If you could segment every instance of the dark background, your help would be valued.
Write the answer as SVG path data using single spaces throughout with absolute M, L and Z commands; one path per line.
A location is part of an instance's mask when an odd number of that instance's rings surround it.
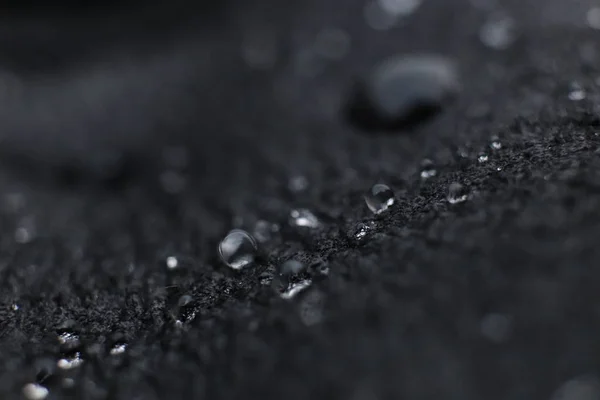
M 54 8 L 43 2 L 9 3 L 0 20 L 0 195 L 0 398 L 19 399 L 23 385 L 40 380 L 50 391 L 48 398 L 117 399 L 479 399 L 599 399 L 600 354 L 599 251 L 600 217 L 600 86 L 600 32 L 586 25 L 586 12 L 594 1 L 556 0 L 499 1 L 428 0 L 389 30 L 375 31 L 365 21 L 363 0 L 229 2 L 92 4 Z M 459 63 L 463 88 L 457 100 L 435 119 L 413 131 L 384 134 L 358 131 L 340 113 L 353 81 L 386 57 L 419 52 L 443 54 Z M 280 226 L 261 246 L 262 256 L 255 266 L 239 273 L 220 263 L 216 246 L 229 229 L 240 227 L 252 232 L 260 220 Z M 330 272 L 291 301 L 282 300 L 266 285 L 276 265 L 293 256 Z M 495 11 L 501 10 L 515 20 L 515 41 L 505 50 L 490 49 L 481 42 L 478 32 Z M 83 365 L 67 372 L 54 366 L 62 353 L 56 335 L 63 326 L 80 335 Z M 314 53 L 315 37 L 325 28 L 343 29 L 349 37 L 349 50 L 336 60 Z M 385 182 L 396 191 L 396 206 L 374 219 L 361 195 L 375 182 Z M 317 230 L 288 226 L 290 209 L 309 208 L 323 223 Z M 469 187 L 471 197 L 465 204 L 450 206 L 445 200 L 448 184 L 457 181 Z M 438 164 L 438 176 L 422 182 L 418 165 L 426 156 Z M 306 191 L 294 192 L 287 183 L 298 175 L 308 179 Z M 115 341 L 129 345 L 121 357 L 108 354 Z M 575 82 L 585 90 L 585 100 L 569 100 Z M 194 298 L 184 311 L 175 306 L 184 293 Z M 178 258 L 180 267 L 170 272 L 164 262 L 170 255 Z M 499 135 L 503 148 L 493 151 L 488 146 L 493 135 Z M 476 161 L 480 150 L 490 155 L 487 163 Z M 357 239 L 361 224 L 368 226 L 364 239 Z M 75 386 L 64 389 L 64 378 L 71 378 Z

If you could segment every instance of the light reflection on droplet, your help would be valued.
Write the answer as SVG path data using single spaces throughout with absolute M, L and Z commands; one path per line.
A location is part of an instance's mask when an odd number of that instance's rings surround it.
M 478 157 L 478 162 L 480 163 L 484 163 L 488 161 L 489 159 L 488 155 L 484 153 L 480 153 Z
M 310 279 L 308 279 L 290 285 L 288 289 L 280 294 L 281 298 L 286 299 L 291 299 L 295 297 L 295 296 L 306 289 L 311 286 L 312 282 Z
M 367 206 L 374 214 L 379 214 L 389 209 L 395 202 L 395 198 L 394 193 L 391 188 L 384 184 L 376 184 L 364 195 L 364 199 Z
M 455 182 L 450 185 L 448 190 L 447 199 L 448 203 L 452 204 L 452 205 L 461 203 L 465 202 L 468 198 L 468 191 L 466 187 L 459 183 Z
M 320 226 L 320 221 L 310 210 L 306 209 L 295 209 L 290 212 L 290 225 L 299 227 L 316 228 Z
M 428 179 L 436 176 L 437 175 L 437 171 L 435 167 L 435 165 L 432 160 L 428 159 L 424 159 L 421 163 L 421 170 L 420 175 L 422 179 Z
M 113 355 L 119 355 L 125 353 L 127 346 L 127 344 L 125 343 L 117 343 L 119 344 L 115 344 L 110 350 L 110 354 Z
M 42 400 L 46 398 L 49 394 L 49 390 L 45 387 L 39 384 L 35 383 L 29 383 L 23 386 L 22 392 L 24 396 L 29 400 Z
M 219 243 L 219 254 L 222 261 L 232 269 L 239 270 L 253 263 L 258 249 L 257 245 L 253 238 L 246 232 L 242 230 L 236 229 L 228 233 L 224 239 Z
M 79 367 L 83 362 L 83 360 L 80 353 L 76 351 L 72 356 L 63 358 L 58 360 L 57 365 L 59 368 L 67 370 Z
M 577 83 L 572 83 L 570 86 L 570 90 L 568 96 L 568 98 L 572 101 L 580 101 L 585 99 L 586 97 L 586 91 Z

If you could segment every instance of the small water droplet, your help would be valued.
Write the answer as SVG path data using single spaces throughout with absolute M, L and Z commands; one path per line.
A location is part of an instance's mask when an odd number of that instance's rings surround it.
M 11 305 L 11 310 L 16 311 L 20 309 L 18 308 L 20 308 L 18 304 L 15 303 Z
M 58 360 L 57 365 L 58 367 L 62 369 L 67 370 L 79 367 L 83 362 L 83 359 L 81 358 L 81 354 L 80 352 L 76 352 L 71 355 L 72 356 L 62 358 Z
M 481 27 L 480 34 L 480 40 L 488 47 L 498 50 L 504 50 L 511 46 L 516 37 L 516 25 L 514 20 L 510 16 L 500 13 L 491 16 L 485 24 Z
M 45 387 L 39 384 L 35 383 L 29 383 L 23 386 L 22 392 L 24 396 L 29 400 L 42 400 L 46 398 L 49 394 L 49 390 Z
M 498 136 L 493 136 L 491 139 L 490 144 L 490 148 L 494 150 L 499 150 L 502 148 L 502 144 Z
M 343 30 L 335 28 L 328 28 L 322 30 L 317 36 L 315 42 L 315 49 L 316 53 L 322 56 L 334 60 L 342 59 L 346 55 L 350 48 L 350 38 L 347 32 Z
M 488 161 L 489 159 L 488 155 L 484 153 L 480 153 L 478 157 L 478 162 L 480 163 L 484 163 Z
M 256 242 L 247 232 L 239 229 L 236 229 L 229 232 L 219 245 L 219 254 L 221 259 L 226 265 L 235 270 L 239 270 L 248 266 L 253 263 L 258 249 Z
M 166 265 L 169 270 L 173 270 L 177 268 L 179 264 L 179 263 L 177 258 L 173 256 L 170 256 L 166 258 Z
M 306 289 L 311 286 L 312 282 L 312 280 L 308 279 L 306 279 L 299 282 L 291 284 L 286 291 L 285 291 L 280 294 L 281 298 L 288 300 L 293 298 L 298 294 Z
M 482 335 L 491 341 L 497 343 L 501 343 L 507 340 L 510 334 L 512 322 L 508 316 L 496 313 L 490 313 L 482 318 L 480 327 Z
M 435 167 L 435 165 L 432 160 L 428 159 L 424 159 L 421 163 L 421 170 L 420 175 L 422 179 L 428 179 L 436 176 L 437 175 L 437 171 Z
M 460 87 L 457 67 L 454 62 L 442 56 L 422 54 L 396 57 L 389 58 L 378 65 L 368 74 L 354 85 L 353 90 L 347 102 L 345 110 L 346 116 L 352 124 L 363 130 L 376 131 L 399 131 L 413 128 L 425 122 L 442 111 L 444 106 L 452 100 L 458 92 Z
M 365 5 L 364 12 L 364 17 L 366 22 L 368 26 L 375 30 L 381 31 L 390 29 L 395 25 L 398 19 L 397 16 L 391 14 L 386 12 L 380 5 L 377 1 L 370 1 Z
M 308 179 L 304 176 L 300 175 L 291 178 L 288 183 L 288 187 L 291 192 L 296 193 L 304 191 L 308 188 L 309 184 Z
M 600 7 L 593 7 L 588 10 L 586 14 L 586 18 L 588 26 L 594 29 L 600 30 Z
M 585 99 L 586 97 L 586 91 L 577 83 L 572 83 L 570 86 L 570 90 L 568 96 L 568 98 L 572 101 L 580 101 Z
M 502 171 L 502 167 L 497 167 L 497 169 L 495 169 L 499 172 Z
M 110 350 L 110 355 L 119 355 L 125 353 L 127 346 L 127 344 L 125 343 L 116 343 Z
M 294 283 L 294 279 L 306 269 L 306 265 L 296 260 L 287 260 L 281 265 L 277 274 L 273 278 L 271 284 L 274 290 L 281 295 L 289 290 Z
M 59 332 L 57 338 L 60 344 L 62 345 L 66 345 L 79 346 L 80 342 L 79 335 L 73 331 L 66 330 L 62 330 L 64 331 Z
M 394 193 L 387 185 L 383 184 L 376 184 L 364 195 L 364 199 L 367 206 L 374 214 L 379 214 L 387 210 L 391 206 L 395 203 Z
M 583 375 L 569 380 L 560 386 L 551 397 L 551 400 L 596 400 L 600 398 L 600 381 L 597 376 L 589 374 L 591 375 Z
M 365 241 L 373 232 L 376 226 L 375 221 L 371 221 L 364 223 L 361 222 L 352 227 L 348 235 L 350 242 L 356 246 L 362 245 Z
M 468 199 L 468 191 L 466 187 L 460 183 L 454 182 L 449 186 L 447 198 L 448 203 L 452 204 L 456 204 L 464 202 Z
M 299 227 L 316 228 L 320 226 L 320 221 L 310 210 L 306 209 L 295 209 L 290 212 L 290 225 Z
M 178 300 L 175 310 L 176 317 L 176 321 L 180 321 L 181 323 L 190 322 L 194 320 L 196 316 L 196 305 L 194 299 L 191 295 L 182 295 Z
M 379 0 L 380 7 L 386 12 L 392 15 L 399 16 L 406 16 L 416 11 L 421 4 L 422 0 Z

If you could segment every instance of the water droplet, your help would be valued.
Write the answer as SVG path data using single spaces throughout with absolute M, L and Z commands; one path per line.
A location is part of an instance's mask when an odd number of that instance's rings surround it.
M 448 190 L 447 201 L 451 204 L 456 204 L 464 202 L 468 199 L 468 191 L 466 187 L 459 183 L 455 182 L 450 185 Z
M 281 295 L 289 290 L 294 283 L 294 279 L 306 269 L 306 265 L 296 260 L 288 260 L 283 263 L 280 267 L 278 272 L 273 278 L 271 284 L 274 290 Z
M 491 149 L 495 150 L 499 150 L 502 148 L 502 144 L 500 140 L 497 136 L 493 136 L 491 139 L 490 146 Z
M 393 15 L 400 16 L 406 16 L 413 13 L 421 4 L 421 0 L 379 0 L 380 7 L 386 12 Z
M 398 18 L 394 15 L 387 12 L 383 9 L 377 1 L 370 1 L 365 5 L 364 12 L 364 17 L 366 22 L 368 26 L 375 30 L 383 31 L 392 28 L 396 23 Z
M 508 316 L 496 313 L 490 313 L 483 317 L 480 327 L 482 335 L 491 341 L 497 343 L 501 343 L 507 340 L 510 334 L 512 322 Z
M 375 214 L 379 214 L 387 210 L 391 206 L 395 203 L 394 193 L 387 185 L 383 184 L 376 184 L 364 195 L 365 202 L 368 208 Z
M 568 98 L 572 101 L 580 101 L 585 99 L 586 97 L 586 91 L 577 83 L 572 83 L 570 86 L 570 90 L 568 96 Z
M 20 308 L 18 304 L 15 303 L 11 305 L 11 310 L 16 311 L 20 309 L 18 308 Z
M 335 60 L 341 59 L 346 55 L 350 48 L 350 38 L 347 32 L 343 30 L 335 28 L 328 28 L 319 32 L 315 41 L 315 52 L 324 57 Z
M 57 365 L 59 368 L 67 370 L 79 367 L 83 362 L 83 359 L 81 358 L 81 354 L 80 352 L 76 352 L 71 355 L 72 356 L 62 358 L 58 360 Z
M 228 233 L 224 239 L 219 243 L 219 254 L 222 261 L 231 268 L 235 270 L 239 270 L 248 266 L 253 263 L 258 249 L 256 242 L 248 233 L 242 230 L 236 229 Z
M 351 228 L 348 237 L 350 241 L 353 245 L 358 246 L 362 245 L 365 241 L 373 232 L 376 226 L 375 221 L 370 221 L 366 223 L 360 223 Z
M 166 258 L 166 265 L 169 270 L 173 270 L 177 268 L 179 264 L 179 263 L 177 258 L 173 256 L 170 256 Z
M 420 175 L 422 179 L 428 179 L 436 176 L 437 175 L 437 171 L 435 167 L 435 165 L 432 160 L 428 159 L 424 159 L 421 163 L 421 170 Z
M 586 18 L 588 26 L 594 29 L 600 30 L 600 7 L 592 7 L 587 11 Z
M 488 155 L 484 153 L 480 153 L 478 157 L 478 162 L 480 163 L 484 163 L 488 161 L 489 159 Z
M 360 129 L 369 130 L 380 130 L 384 131 L 410 129 L 424 122 L 440 112 L 445 104 L 454 98 L 459 89 L 459 81 L 457 68 L 453 62 L 443 57 L 435 55 L 414 55 L 390 58 L 374 68 L 368 76 L 356 84 L 346 107 L 347 118 Z
M 182 295 L 178 300 L 175 311 L 176 317 L 176 321 L 180 321 L 181 323 L 190 322 L 194 320 L 196 316 L 196 305 L 193 297 L 189 295 Z
M 288 300 L 293 298 L 298 294 L 306 289 L 311 286 L 313 280 L 307 279 L 301 281 L 296 283 L 293 283 L 288 287 L 289 288 L 280 294 L 281 298 Z
M 57 337 L 58 340 L 61 345 L 68 345 L 79 346 L 80 344 L 80 339 L 78 334 L 73 331 L 69 331 L 65 330 L 60 332 L 59 333 Z
M 594 375 L 583 375 L 570 380 L 561 385 L 551 397 L 552 400 L 596 400 L 600 398 L 600 380 Z
M 310 210 L 306 209 L 295 209 L 290 212 L 290 225 L 299 227 L 316 228 L 320 226 L 320 221 Z
M 23 386 L 22 392 L 24 396 L 29 400 L 40 400 L 44 399 L 48 396 L 49 392 L 47 388 L 39 384 L 35 383 L 29 383 Z
M 291 192 L 296 193 L 304 191 L 308 188 L 309 184 L 308 179 L 304 176 L 300 175 L 294 177 L 289 180 L 288 187 Z
M 504 50 L 511 46 L 516 37 L 516 25 L 514 20 L 510 16 L 500 13 L 498 14 L 494 14 L 482 27 L 480 31 L 480 40 L 488 47 L 498 50 Z
M 127 346 L 127 344 L 125 343 L 116 343 L 110 350 L 110 355 L 119 355 L 125 353 Z

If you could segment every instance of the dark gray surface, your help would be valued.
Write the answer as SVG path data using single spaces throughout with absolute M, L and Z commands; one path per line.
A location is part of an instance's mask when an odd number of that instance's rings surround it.
M 60 356 L 56 328 L 73 319 L 81 338 L 83 365 L 46 381 L 52 398 L 176 399 L 180 398 L 377 399 L 524 399 L 583 398 L 583 391 L 598 398 L 600 311 L 598 304 L 600 210 L 598 50 L 600 34 L 585 25 L 586 3 L 571 1 L 507 2 L 505 10 L 516 19 L 519 36 L 506 51 L 485 48 L 477 35 L 489 12 L 460 1 L 430 0 L 391 31 L 377 32 L 364 24 L 362 1 L 323 1 L 231 6 L 215 14 L 186 12 L 192 23 L 182 24 L 173 46 L 140 33 L 138 40 L 116 40 L 52 69 L 51 61 L 38 72 L 12 61 L 16 96 L 5 90 L 1 113 L 5 165 L 0 175 L 3 200 L 0 245 L 0 398 L 19 398 L 23 384 L 35 381 L 40 362 L 54 364 Z M 464 88 L 455 106 L 412 134 L 364 135 L 345 123 L 338 109 L 353 79 L 389 55 L 431 51 L 455 58 L 461 70 Z M 279 224 L 281 230 L 262 243 L 262 258 L 256 267 L 236 274 L 218 261 L 217 244 L 231 227 L 253 230 L 258 219 Z M 330 273 L 291 301 L 280 300 L 267 283 L 276 265 L 293 256 Z M 133 153 L 132 168 L 117 182 L 101 182 L 84 174 L 67 185 L 57 177 L 68 164 L 97 172 L 95 157 L 103 151 Z M 277 33 L 275 66 L 263 72 L 251 69 L 240 55 L 243 36 L 254 30 Z M 352 38 L 349 53 L 337 62 L 311 58 L 306 49 L 322 28 L 344 28 Z M 394 188 L 398 201 L 390 211 L 374 219 L 361 197 L 378 180 Z M 288 226 L 289 212 L 301 206 L 318 215 L 323 226 L 315 230 Z M 162 160 L 163 143 L 187 145 L 190 160 L 186 170 Z M 445 198 L 452 181 L 469 187 L 469 201 L 450 207 Z M 418 164 L 427 156 L 439 166 L 437 176 L 422 182 Z M 305 191 L 290 192 L 288 181 L 300 174 L 310 183 Z M 587 98 L 577 102 L 568 98 L 574 81 L 585 88 Z M 121 358 L 108 354 L 117 337 L 129 344 Z M 169 272 L 165 257 L 177 256 L 182 267 Z M 61 389 L 63 374 L 74 379 L 74 389 Z M 499 135 L 502 149 L 489 149 L 491 136 Z M 193 298 L 181 311 L 177 301 L 186 293 Z M 484 164 L 476 159 L 482 150 L 490 156 Z M 189 320 L 179 329 L 174 318 Z

